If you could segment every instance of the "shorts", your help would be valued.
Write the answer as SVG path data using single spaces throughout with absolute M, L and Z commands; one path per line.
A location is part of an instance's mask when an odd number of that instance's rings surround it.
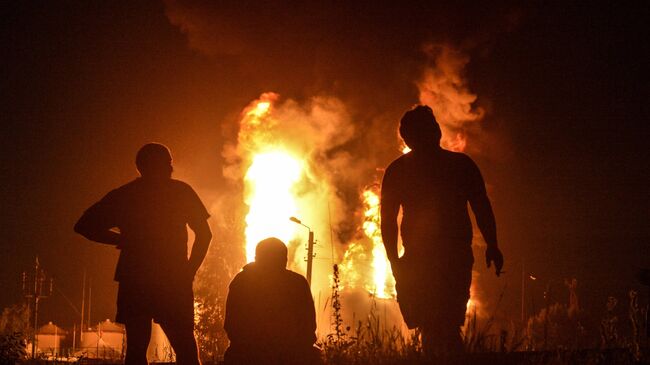
M 175 287 L 159 285 L 148 285 L 136 284 L 122 279 L 119 284 L 117 299 L 117 307 L 116 322 L 125 324 L 131 319 L 135 319 L 150 318 L 159 323 L 182 325 L 194 324 L 194 299 L 191 280 Z
M 462 326 L 465 320 L 466 306 L 470 293 L 473 259 L 471 246 L 459 244 L 455 247 L 464 247 L 457 250 L 446 250 L 424 252 L 406 248 L 404 256 L 399 259 L 397 268 L 394 272 L 396 283 L 397 298 L 404 320 L 409 328 L 424 327 L 441 327 Z

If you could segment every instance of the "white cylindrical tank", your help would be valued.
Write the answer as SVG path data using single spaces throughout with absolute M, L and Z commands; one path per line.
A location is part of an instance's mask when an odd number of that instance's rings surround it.
M 61 351 L 61 342 L 66 336 L 67 332 L 50 321 L 49 323 L 39 328 L 36 337 L 36 353 L 57 357 Z

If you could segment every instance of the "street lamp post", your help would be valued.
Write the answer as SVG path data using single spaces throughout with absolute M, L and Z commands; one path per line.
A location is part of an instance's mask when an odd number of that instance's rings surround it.
M 313 257 L 315 256 L 313 251 L 315 242 L 314 237 L 314 233 L 311 228 L 301 222 L 298 218 L 294 217 L 288 218 L 293 222 L 303 226 L 308 229 L 309 237 L 308 235 L 307 256 L 306 260 L 307 262 L 307 269 L 306 276 L 308 283 L 311 289 L 311 282 L 313 266 Z

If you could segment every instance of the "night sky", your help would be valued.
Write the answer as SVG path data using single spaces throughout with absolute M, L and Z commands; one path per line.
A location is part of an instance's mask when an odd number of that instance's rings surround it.
M 43 303 L 41 318 L 67 326 L 79 318 L 63 295 L 79 308 L 83 270 L 93 279 L 92 321 L 114 318 L 116 285 L 112 280 L 118 250 L 86 241 L 71 230 L 83 210 L 110 190 L 135 177 L 134 154 L 143 143 L 157 140 L 172 148 L 176 176 L 192 184 L 209 207 L 223 189 L 221 146 L 233 133 L 239 111 L 263 92 L 270 91 L 301 101 L 315 95 L 333 95 L 346 102 L 358 128 L 349 149 L 376 148 L 380 168 L 397 156 L 393 146 L 369 143 L 379 131 L 395 131 L 400 115 L 418 101 L 416 82 L 427 59 L 421 50 L 425 43 L 445 43 L 460 48 L 471 58 L 464 73 L 471 91 L 478 96 L 476 104 L 485 109 L 478 152 L 471 154 L 484 174 L 496 214 L 501 249 L 505 256 L 506 308 L 518 309 L 522 257 L 541 283 L 532 293 L 540 303 L 544 284 L 577 277 L 583 306 L 598 314 L 609 294 L 622 298 L 628 289 L 640 287 L 634 276 L 640 267 L 650 267 L 650 195 L 648 86 L 648 7 L 556 5 L 533 1 L 525 7 L 508 4 L 418 3 L 380 7 L 359 3 L 352 4 L 287 6 L 281 2 L 217 6 L 201 2 L 25 2 L 2 10 L 2 157 L 0 261 L 0 307 L 20 301 L 19 273 L 30 268 L 36 254 L 58 285 L 54 296 Z M 483 268 L 482 256 L 475 261 Z

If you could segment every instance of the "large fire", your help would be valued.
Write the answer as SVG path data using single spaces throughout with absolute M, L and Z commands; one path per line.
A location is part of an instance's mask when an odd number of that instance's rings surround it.
M 247 166 L 243 179 L 245 184 L 244 195 L 244 201 L 249 210 L 245 220 L 246 225 L 245 232 L 246 241 L 245 250 L 247 262 L 254 261 L 256 242 L 273 235 L 287 243 L 296 237 L 296 226 L 287 219 L 299 213 L 293 192 L 303 173 L 303 162 L 288 150 L 286 146 L 276 143 L 272 131 L 277 122 L 272 116 L 272 107 L 279 95 L 272 93 L 265 93 L 257 100 L 253 102 L 243 111 L 240 126 L 237 149 L 238 157 L 244 159 Z
M 242 112 L 236 153 L 241 165 L 240 175 L 244 183 L 244 197 L 248 210 L 245 220 L 245 249 L 247 262 L 253 261 L 256 243 L 270 236 L 275 236 L 287 243 L 301 240 L 301 228 L 288 219 L 293 216 L 307 218 L 321 230 L 321 235 L 327 231 L 325 225 L 330 220 L 328 209 L 323 209 L 323 200 L 328 206 L 334 189 L 327 178 L 316 178 L 314 172 L 320 168 L 308 149 L 296 142 L 294 127 L 298 124 L 294 118 L 306 118 L 295 110 L 280 112 L 275 112 L 278 94 L 266 93 L 252 103 Z M 362 289 L 377 298 L 392 299 L 396 297 L 395 280 L 381 239 L 379 185 L 374 184 L 360 191 L 362 206 L 359 233 L 352 242 L 338 242 L 345 248 L 340 257 L 332 250 L 332 261 L 340 264 L 342 289 Z M 295 259 L 289 265 L 293 270 L 304 273 L 303 252 L 296 252 L 302 245 L 296 245 L 290 255 Z M 329 285 L 329 273 L 327 264 L 314 278 L 315 286 L 326 289 Z M 479 301 L 473 296 L 467 304 L 468 312 L 475 310 Z M 332 118 L 321 110 L 309 111 L 320 118 Z M 454 146 L 462 151 L 464 144 L 457 134 Z M 401 153 L 407 153 L 411 150 L 404 145 Z M 314 203 L 314 199 L 320 199 L 321 207 Z M 329 123 L 331 119 L 325 119 L 322 123 Z M 312 193 L 311 201 L 305 197 Z
M 395 287 L 395 280 L 392 274 L 391 267 L 386 255 L 381 234 L 379 209 L 380 211 L 380 202 L 379 197 L 374 190 L 368 189 L 363 192 L 364 204 L 365 208 L 364 217 L 363 230 L 365 234 L 372 242 L 372 261 L 373 277 L 371 290 L 377 297 L 384 298 L 392 298 L 396 296 Z
M 302 173 L 302 167 L 300 162 L 285 152 L 276 150 L 255 155 L 253 161 L 246 174 L 245 179 L 247 190 L 245 202 L 249 207 L 249 212 L 246 218 L 246 256 L 248 262 L 254 261 L 255 247 L 258 242 L 270 236 L 274 236 L 287 243 L 296 235 L 296 225 L 289 221 L 288 217 L 299 215 L 293 192 L 294 185 L 299 181 Z

